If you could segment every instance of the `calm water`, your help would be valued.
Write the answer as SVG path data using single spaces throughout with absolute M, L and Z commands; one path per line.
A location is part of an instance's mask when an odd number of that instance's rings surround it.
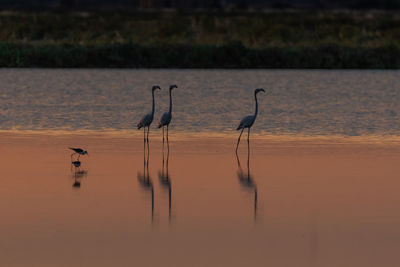
M 86 267 L 131 266 L 210 267 L 273 266 L 396 267 L 400 265 L 400 212 L 399 176 L 400 170 L 400 114 L 399 71 L 291 71 L 115 70 L 16 70 L 2 69 L 0 73 L 0 215 L 0 266 L 14 267 L 49 266 L 82 266 Z M 174 90 L 174 115 L 170 138 L 170 150 L 163 150 L 159 131 L 152 130 L 148 157 L 144 153 L 142 136 L 135 126 L 140 117 L 151 109 L 151 87 L 157 83 L 164 89 L 156 94 L 156 117 L 168 109 L 168 86 L 175 83 L 180 87 Z M 250 154 L 244 138 L 239 150 L 239 163 L 234 153 L 237 132 L 233 130 L 241 117 L 254 112 L 253 90 L 259 87 L 266 88 L 267 94 L 259 94 L 260 112 L 253 131 L 264 138 L 252 138 Z M 84 147 L 90 156 L 81 157 L 82 165 L 79 170 L 72 167 L 69 146 Z M 183 138 L 178 133 L 188 134 L 189 138 Z M 372 142 L 360 142 L 365 137 Z
M 323 266 L 352 267 L 399 266 L 400 224 L 399 164 L 400 146 L 354 144 L 270 143 L 263 139 L 253 140 L 250 161 L 247 167 L 247 151 L 245 143 L 240 150 L 240 166 L 233 153 L 234 138 L 223 138 L 180 141 L 171 137 L 170 154 L 163 159 L 161 142 L 153 139 L 151 143 L 148 169 L 144 163 L 142 138 L 124 138 L 65 135 L 6 136 L 2 134 L 0 138 L 1 185 L 0 190 L 0 266 L 94 266 L 168 266 L 172 267 L 205 266 L 219 267 L 264 266 Z M 80 144 L 90 151 L 90 157 L 82 157 L 82 167 L 75 171 L 70 165 L 70 154 L 65 147 L 71 144 Z
M 233 130 L 243 116 L 254 112 L 253 89 L 260 87 L 266 88 L 267 94 L 259 94 L 260 111 L 254 132 L 271 134 L 332 135 L 357 136 L 362 135 L 400 135 L 400 71 L 290 71 L 256 70 L 247 71 L 237 70 L 54 70 L 40 69 L 36 70 L 2 69 L 0 73 L 0 129 L 59 130 L 125 130 L 134 129 L 137 122 L 143 114 L 151 111 L 151 85 L 158 84 L 164 89 L 156 94 L 156 119 L 168 108 L 168 86 L 175 83 L 180 87 L 173 92 L 174 102 L 174 121 L 171 129 L 181 132 L 226 132 Z

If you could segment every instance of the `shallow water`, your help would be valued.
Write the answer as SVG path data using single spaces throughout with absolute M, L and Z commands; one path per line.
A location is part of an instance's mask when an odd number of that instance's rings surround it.
M 259 93 L 260 111 L 252 132 L 275 135 L 329 135 L 350 136 L 389 135 L 400 136 L 400 71 L 364 71 L 254 70 L 99 70 L 1 69 L 0 74 L 0 129 L 5 130 L 106 130 L 117 131 L 134 129 L 141 116 L 151 110 L 151 86 L 158 83 L 164 90 L 156 92 L 156 119 L 168 108 L 168 86 L 175 83 L 180 87 L 173 91 L 174 104 L 173 109 L 174 119 L 170 129 L 183 133 L 208 132 L 212 133 L 231 132 L 243 116 L 253 114 L 254 108 L 253 89 L 261 87 L 266 88 L 266 94 Z
M 0 191 L 0 256 L 0 266 L 308 266 L 399 266 L 398 253 L 400 246 L 400 225 L 398 182 L 400 146 L 391 144 L 348 144 L 295 142 L 271 142 L 261 139 L 252 140 L 249 164 L 246 143 L 239 149 L 240 167 L 233 151 L 235 138 L 207 138 L 180 140 L 171 137 L 170 155 L 165 147 L 163 170 L 162 142 L 153 139 L 149 147 L 148 169 L 144 164 L 143 141 L 139 138 L 120 138 L 91 135 L 61 135 L 55 136 L 2 134 L 0 140 L 2 175 Z M 84 144 L 91 156 L 81 157 L 82 166 L 79 171 L 70 166 L 70 154 L 66 147 L 72 144 Z
M 2 170 L 0 192 L 0 266 L 266 266 L 399 266 L 400 234 L 399 189 L 400 125 L 399 120 L 400 106 L 398 71 L 290 71 L 116 70 L 19 70 L 1 69 L 0 76 L 0 165 Z M 163 90 L 156 95 L 156 117 L 168 108 L 167 85 L 176 83 L 180 88 L 174 90 L 174 116 L 170 131 L 170 150 L 162 150 L 161 132 L 152 127 L 149 158 L 145 154 L 141 132 L 135 129 L 136 122 L 151 108 L 151 85 L 160 84 Z M 254 111 L 253 89 L 264 87 L 268 93 L 259 95 L 260 112 L 254 127 L 249 154 L 245 135 L 239 149 L 239 163 L 234 152 L 237 134 L 234 129 L 240 118 Z M 69 146 L 86 148 L 90 155 L 81 157 L 82 165 L 79 170 L 71 166 Z

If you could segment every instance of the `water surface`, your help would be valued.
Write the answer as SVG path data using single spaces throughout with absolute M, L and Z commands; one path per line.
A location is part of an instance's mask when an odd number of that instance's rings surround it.
M 23 136 L 2 134 L 0 140 L 2 174 L 0 192 L 0 256 L 0 266 L 232 266 L 399 266 L 398 253 L 400 248 L 399 179 L 399 166 L 400 146 L 380 144 L 314 144 L 307 142 L 271 142 L 258 139 L 251 142 L 250 162 L 247 166 L 247 148 L 245 144 L 239 149 L 240 167 L 234 153 L 235 138 L 203 138 L 196 140 L 178 140 L 172 137 L 168 162 L 168 184 L 166 180 L 166 155 L 163 170 L 162 142 L 155 140 L 151 141 L 148 171 L 144 161 L 142 138 L 120 138 L 93 135 Z M 65 148 L 71 144 L 80 144 L 90 151 L 90 156 L 81 158 L 82 166 L 79 174 L 70 164 L 70 152 Z M 149 176 L 143 181 L 145 171 Z
M 253 89 L 261 87 L 266 88 L 266 94 L 259 94 L 260 110 L 253 132 L 257 133 L 277 135 L 338 135 L 343 136 L 400 135 L 400 87 L 400 71 L 358 71 L 248 70 L 97 70 L 1 69 L 0 74 L 0 129 L 39 130 L 108 130 L 117 131 L 134 129 L 141 116 L 151 110 L 151 86 L 157 84 L 164 89 L 160 92 L 156 91 L 156 119 L 168 109 L 168 86 L 175 83 L 180 87 L 173 91 L 174 102 L 172 130 L 185 133 L 212 132 L 216 133 L 231 132 L 243 116 L 254 113 Z
M 377 71 L 167 70 L 30 70 L 1 69 L 0 74 L 0 182 L 0 266 L 216 266 L 350 266 L 399 266 L 400 234 L 399 192 L 400 123 L 399 71 Z M 168 86 L 175 83 L 180 87 L 174 90 L 174 116 L 170 131 L 170 150 L 162 146 L 161 131 L 152 126 L 147 156 L 140 131 L 135 130 L 136 121 L 151 108 L 151 87 L 157 83 L 164 89 L 156 94 L 156 119 L 168 108 Z M 237 133 L 234 129 L 241 117 L 254 112 L 253 90 L 259 87 L 266 88 L 266 94 L 259 94 L 260 112 L 254 127 L 249 151 L 245 135 L 239 150 L 239 162 L 234 153 Z M 81 157 L 82 165 L 79 169 L 72 167 L 69 146 L 87 148 L 90 156 Z

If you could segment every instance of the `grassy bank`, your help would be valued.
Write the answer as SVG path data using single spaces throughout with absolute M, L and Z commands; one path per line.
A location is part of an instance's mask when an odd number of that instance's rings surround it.
M 163 68 L 334 68 L 338 69 L 345 68 L 351 68 L 396 69 L 400 68 L 400 48 L 395 46 L 386 46 L 374 48 L 356 48 L 331 44 L 308 47 L 307 46 L 290 48 L 268 46 L 263 48 L 248 48 L 238 43 L 220 46 L 202 45 L 150 45 L 144 46 L 132 44 L 97 45 L 89 46 L 75 45 L 44 45 L 0 44 L 0 66 L 5 67 L 95 67 L 100 68 L 104 67 Z
M 303 12 L 233 13 L 209 14 L 151 13 L 113 12 L 62 12 L 58 11 L 28 12 L 4 12 L 0 13 L 0 67 L 137 67 L 176 68 L 364 68 L 395 69 L 400 67 L 400 15 L 394 12 L 347 11 L 337 12 Z

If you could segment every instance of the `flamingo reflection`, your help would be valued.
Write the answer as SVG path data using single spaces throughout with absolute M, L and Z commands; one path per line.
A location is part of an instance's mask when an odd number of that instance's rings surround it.
M 238 167 L 237 177 L 238 177 L 240 184 L 244 189 L 249 190 L 249 192 L 254 192 L 254 219 L 255 221 L 257 216 L 258 196 L 257 187 L 254 181 L 253 177 L 250 173 L 250 145 L 248 146 L 247 165 L 247 173 L 243 170 L 241 166 L 240 161 L 238 154 L 236 154 L 237 161 Z
M 168 190 L 168 196 L 169 202 L 168 200 L 169 210 L 169 221 L 171 221 L 172 198 L 172 189 L 171 182 L 168 169 L 169 157 L 169 151 L 170 153 L 169 146 L 169 142 L 167 137 L 166 147 L 167 145 L 166 161 L 164 155 L 165 155 L 164 150 L 164 143 L 163 141 L 162 156 L 162 170 L 158 174 L 161 185 L 163 188 Z
M 143 173 L 138 172 L 137 177 L 140 185 L 145 192 L 150 192 L 151 194 L 151 213 L 152 223 L 154 220 L 154 189 L 153 184 L 151 180 L 151 178 L 149 174 L 149 144 L 148 142 L 144 142 L 144 162 Z M 147 152 L 147 158 L 146 155 L 146 150 Z M 147 147 L 146 149 L 146 145 L 147 143 Z

